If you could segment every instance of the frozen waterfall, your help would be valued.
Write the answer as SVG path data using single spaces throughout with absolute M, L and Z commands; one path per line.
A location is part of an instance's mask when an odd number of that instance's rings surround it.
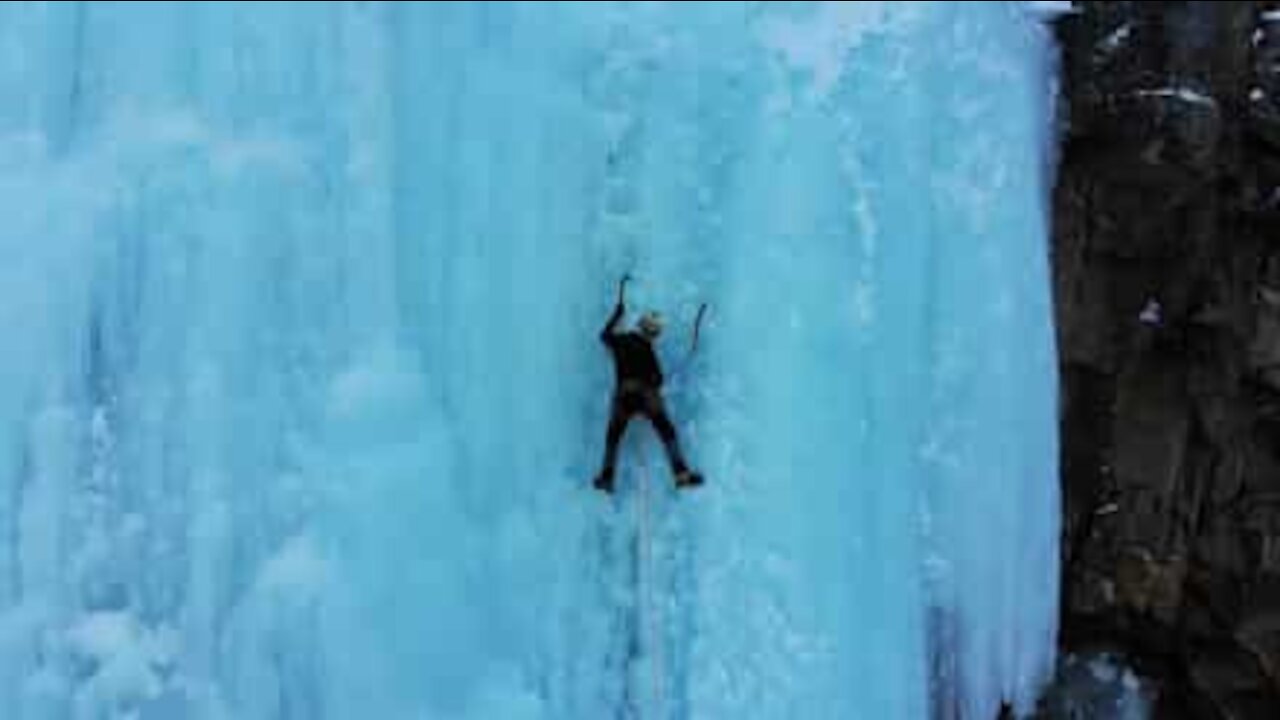
M 1056 368 L 1047 262 L 1052 55 L 1047 32 L 1019 3 L 30 3 L 0 4 L 0 597 L 0 716 L 22 720 L 953 718 L 990 720 L 1004 698 L 1027 712 L 1054 663 L 1058 590 Z M 632 272 L 631 309 L 663 309 L 667 394 L 688 453 L 709 484 L 677 495 L 651 429 L 635 423 L 624 441 L 617 497 L 589 489 L 601 455 L 612 367 L 597 338 L 622 273 Z M 694 353 L 689 324 L 700 302 L 710 306 Z

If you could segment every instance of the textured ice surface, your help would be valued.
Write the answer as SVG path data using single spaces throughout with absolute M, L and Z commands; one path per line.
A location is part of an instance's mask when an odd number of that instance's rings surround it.
M 0 4 L 0 585 L 0 709 L 21 720 L 76 718 L 824 718 L 992 717 L 1002 696 L 1026 710 L 1053 662 L 1057 594 L 1056 382 L 1045 252 L 1050 64 L 1045 33 L 1021 5 L 994 3 L 152 4 Z M 596 337 L 620 274 L 630 271 L 633 306 L 665 309 L 669 400 L 707 488 L 676 497 L 649 428 L 637 425 L 625 440 L 619 497 L 608 501 L 585 488 L 600 458 L 610 367 Z M 711 304 L 697 356 L 688 357 L 688 324 L 701 301 Z

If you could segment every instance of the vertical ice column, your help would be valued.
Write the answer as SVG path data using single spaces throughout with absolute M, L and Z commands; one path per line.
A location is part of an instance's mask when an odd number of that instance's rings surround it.
M 928 348 L 931 366 L 925 399 L 928 415 L 922 453 L 926 480 L 925 516 L 936 708 L 959 717 L 990 717 L 1003 697 L 1021 713 L 1031 712 L 1042 683 L 1052 673 L 1056 644 L 1059 520 L 1057 446 L 1057 379 L 1047 247 L 1051 182 L 1052 59 L 1043 31 L 1021 7 L 988 7 L 984 17 L 955 6 L 943 9 L 934 28 L 935 54 L 927 77 L 937 104 L 932 120 L 932 172 L 928 187 L 933 216 L 933 263 L 930 273 L 932 334 Z

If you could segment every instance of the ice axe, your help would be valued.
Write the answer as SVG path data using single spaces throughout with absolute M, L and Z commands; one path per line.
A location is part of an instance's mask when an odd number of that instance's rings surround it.
M 618 304 L 620 305 L 624 304 L 625 289 L 627 284 L 633 278 L 629 272 L 623 274 L 619 284 L 618 295 Z
M 695 318 L 689 355 L 691 358 L 696 350 L 698 342 L 700 329 L 702 321 L 708 306 L 706 302 L 700 304 Z

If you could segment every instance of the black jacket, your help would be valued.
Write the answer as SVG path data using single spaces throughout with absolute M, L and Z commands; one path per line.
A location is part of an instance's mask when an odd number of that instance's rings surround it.
M 624 311 L 623 304 L 618 304 L 600 335 L 602 342 L 610 349 L 615 365 L 617 383 L 620 387 L 625 381 L 637 381 L 650 388 L 660 388 L 664 380 L 657 357 L 649 340 L 639 332 L 617 332 L 617 326 L 621 319 Z

